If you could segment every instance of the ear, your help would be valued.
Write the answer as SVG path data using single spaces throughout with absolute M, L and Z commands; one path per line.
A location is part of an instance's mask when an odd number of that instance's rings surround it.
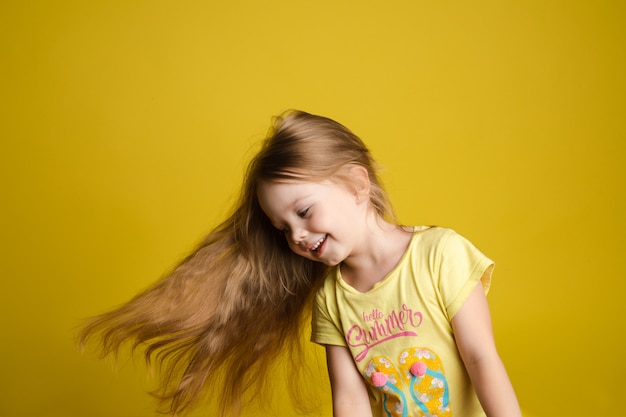
M 370 188 L 370 181 L 368 172 L 366 168 L 359 165 L 355 165 L 350 167 L 349 171 L 349 175 L 351 180 L 352 185 L 352 189 L 358 201 L 365 201 L 369 198 Z

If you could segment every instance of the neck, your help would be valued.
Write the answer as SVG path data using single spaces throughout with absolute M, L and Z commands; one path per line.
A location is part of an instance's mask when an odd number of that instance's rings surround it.
M 375 215 L 369 217 L 366 228 L 361 236 L 361 245 L 341 264 L 342 279 L 358 290 L 363 292 L 369 290 L 378 282 L 382 281 L 398 263 L 404 254 L 410 241 L 412 233 L 403 227 L 390 223 Z

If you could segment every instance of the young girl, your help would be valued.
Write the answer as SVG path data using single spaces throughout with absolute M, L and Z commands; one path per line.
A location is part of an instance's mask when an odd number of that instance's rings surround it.
M 251 387 L 262 388 L 276 359 L 287 356 L 295 373 L 302 363 L 301 330 L 312 308 L 312 341 L 325 346 L 335 416 L 520 416 L 516 397 L 495 347 L 485 293 L 489 288 L 493 263 L 464 238 L 449 229 L 433 227 L 402 227 L 395 222 L 387 196 L 376 174 L 375 163 L 363 142 L 345 127 L 331 119 L 293 110 L 277 118 L 262 148 L 249 165 L 239 202 L 233 214 L 207 236 L 200 246 L 166 277 L 122 307 L 91 320 L 81 332 L 81 342 L 98 335 L 104 355 L 117 352 L 126 340 L 145 349 L 146 360 L 154 360 L 165 371 L 158 395 L 170 415 L 187 409 L 208 392 L 219 399 L 221 413 L 238 412 L 243 394 Z

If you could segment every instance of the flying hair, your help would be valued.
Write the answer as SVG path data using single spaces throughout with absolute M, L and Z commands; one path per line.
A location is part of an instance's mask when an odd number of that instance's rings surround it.
M 363 142 L 344 126 L 328 118 L 292 109 L 276 118 L 260 150 L 248 166 L 238 203 L 230 216 L 210 232 L 192 253 L 167 275 L 122 306 L 88 321 L 80 331 L 79 342 L 81 347 L 94 338 L 102 356 L 117 355 L 124 345 L 142 351 L 147 363 L 159 369 L 160 385 L 153 394 L 159 399 L 162 412 L 174 416 L 188 410 L 209 393 L 217 399 L 220 415 L 239 415 L 244 396 L 262 389 L 278 360 L 286 360 L 295 373 L 303 363 L 303 329 L 310 315 L 312 297 L 328 272 L 328 267 L 295 254 L 291 251 L 283 234 L 274 228 L 261 209 L 257 199 L 257 188 L 260 181 L 296 180 L 313 181 L 329 180 L 348 185 L 351 180 L 346 168 L 356 165 L 364 167 L 369 175 L 369 205 L 382 218 L 394 220 L 390 203 L 377 175 L 376 164 Z M 292 396 L 296 396 L 300 388 L 291 385 Z

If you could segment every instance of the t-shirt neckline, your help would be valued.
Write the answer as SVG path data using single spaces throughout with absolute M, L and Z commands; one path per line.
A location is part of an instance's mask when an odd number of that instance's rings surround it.
M 335 272 L 336 280 L 341 288 L 355 294 L 363 295 L 372 294 L 382 287 L 388 282 L 392 280 L 398 270 L 405 262 L 417 240 L 416 236 L 420 235 L 422 231 L 429 229 L 431 227 L 419 226 L 414 226 L 411 232 L 412 234 L 410 241 L 400 259 L 394 267 L 379 281 L 370 289 L 368 291 L 362 292 L 358 290 L 344 280 L 341 273 L 340 266 L 337 266 Z

